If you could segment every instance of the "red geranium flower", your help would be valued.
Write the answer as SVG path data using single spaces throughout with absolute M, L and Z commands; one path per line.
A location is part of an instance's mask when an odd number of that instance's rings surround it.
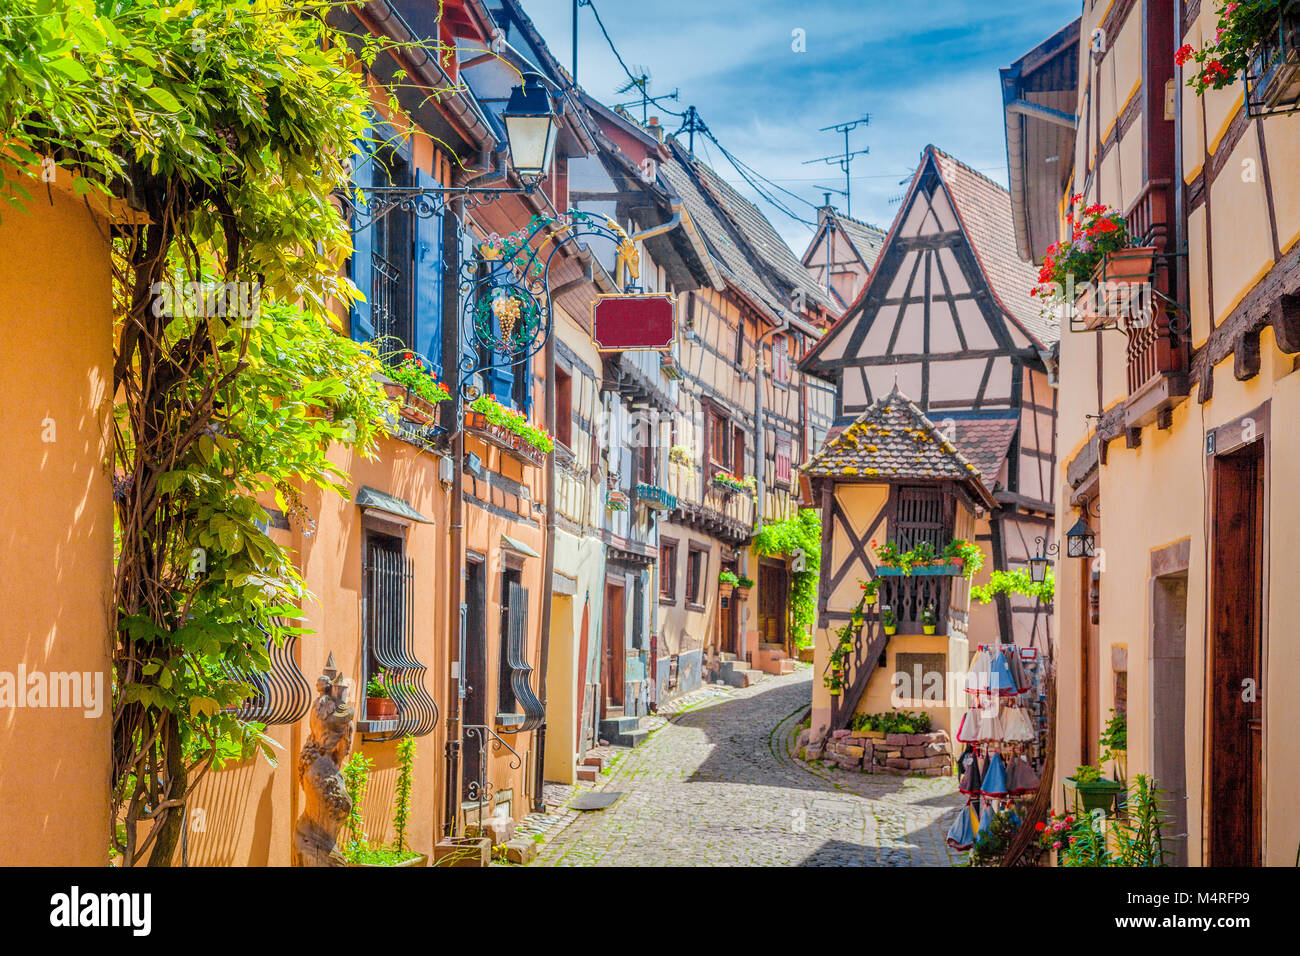
M 1185 44 L 1177 50 L 1175 54 L 1175 62 L 1177 66 L 1182 66 L 1193 56 L 1194 50 L 1190 44 Z

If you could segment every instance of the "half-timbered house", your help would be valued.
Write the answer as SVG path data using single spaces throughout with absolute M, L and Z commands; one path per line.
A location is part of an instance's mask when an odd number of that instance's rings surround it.
M 927 710 L 936 728 L 954 732 L 964 701 L 948 697 L 947 674 L 964 671 L 970 656 L 970 580 L 961 574 L 880 575 L 873 543 L 890 541 L 902 552 L 927 542 L 938 555 L 955 539 L 972 540 L 978 521 L 997 507 L 992 491 L 975 464 L 896 386 L 873 402 L 801 467 L 823 516 L 822 573 L 819 584 L 819 625 L 815 640 L 812 730 L 816 738 L 845 727 L 859 709 L 872 714 L 895 707 Z M 860 614 L 863 628 L 852 631 L 853 649 L 843 663 L 833 664 L 829 656 L 840 644 L 838 632 Z M 859 611 L 862 581 L 877 580 L 876 605 Z M 919 672 L 921 685 L 900 697 L 895 674 L 908 678 Z M 895 615 L 897 633 L 887 637 L 883 627 L 886 608 Z M 830 684 L 819 679 L 837 665 L 845 668 Z M 933 615 L 932 633 L 926 633 L 927 612 Z M 927 682 L 936 685 L 936 692 L 927 694 Z
M 1051 527 L 1055 501 L 1052 485 L 1056 399 L 1050 380 L 1051 351 L 1059 335 L 1030 296 L 1037 272 L 1016 257 L 1007 190 L 934 146 L 927 146 L 869 280 L 850 309 L 800 364 L 803 371 L 836 383 L 836 429 L 848 424 L 895 389 L 910 398 L 977 469 L 995 504 L 978 518 L 973 533 L 985 552 L 986 570 L 1025 568 Z M 1051 616 L 1033 600 L 1000 594 L 992 604 L 972 609 L 971 629 L 983 641 L 1045 646 Z M 828 568 L 831 580 L 843 569 Z
M 680 345 L 681 375 L 673 446 L 680 446 L 668 470 L 668 490 L 676 496 L 677 508 L 660 525 L 662 635 L 670 651 L 707 650 L 706 673 L 743 685 L 755 670 L 775 672 L 790 668 L 793 636 L 790 626 L 788 559 L 756 556 L 748 547 L 755 525 L 790 516 L 798 506 L 799 489 L 793 466 L 820 443 L 830 425 L 830 388 L 803 375 L 796 365 L 835 312 L 830 300 L 810 277 L 758 209 L 673 138 L 659 174 L 681 201 L 683 217 L 704 241 L 714 278 L 685 298 Z M 725 571 L 756 581 L 750 593 L 718 587 L 719 574 Z
M 1294 431 L 1300 408 L 1300 123 L 1296 91 L 1300 14 L 1295 4 L 1279 4 L 1252 54 L 1250 86 L 1240 78 L 1200 95 L 1188 84 L 1197 63 L 1177 64 L 1178 47 L 1214 43 L 1222 4 L 1171 1 L 1143 2 L 1084 3 L 1082 17 L 1002 71 L 1014 216 L 1024 257 L 1041 259 L 1050 243 L 1072 235 L 1065 219 L 1073 195 L 1121 213 L 1144 269 L 1152 311 L 1089 322 L 1074 314 L 1060 340 L 1056 539 L 1077 528 L 1091 535 L 1080 559 L 1062 557 L 1056 577 L 1056 785 L 1080 763 L 1100 764 L 1108 776 L 1145 774 L 1166 796 L 1168 862 L 1211 866 L 1292 865 L 1300 838 L 1295 796 L 1300 783 L 1293 739 L 1300 703 L 1286 689 L 1300 665 L 1300 646 L 1293 638 L 1300 597 L 1288 544 L 1300 520 L 1294 489 L 1300 474 Z M 1107 758 L 1099 738 L 1113 711 L 1127 720 L 1126 766 Z
M 837 310 L 844 311 L 857 299 L 879 256 L 885 237 L 883 230 L 839 212 L 834 206 L 819 207 L 817 228 L 801 260 L 813 280 L 825 290 Z

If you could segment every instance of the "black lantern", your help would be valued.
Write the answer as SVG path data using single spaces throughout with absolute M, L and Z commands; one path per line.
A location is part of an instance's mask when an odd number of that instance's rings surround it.
M 1095 536 L 1088 527 L 1085 518 L 1081 516 L 1076 523 L 1067 533 L 1067 556 L 1074 558 L 1089 558 L 1095 556 Z
M 1048 564 L 1047 558 L 1042 556 L 1035 556 L 1028 559 L 1030 578 L 1035 583 L 1041 583 L 1045 581 Z
M 528 177 L 544 177 L 549 171 L 558 134 L 558 120 L 553 107 L 551 96 L 543 85 L 539 74 L 529 73 L 524 76 L 524 85 L 514 87 L 506 108 L 501 115 L 505 124 L 513 165 L 520 175 Z

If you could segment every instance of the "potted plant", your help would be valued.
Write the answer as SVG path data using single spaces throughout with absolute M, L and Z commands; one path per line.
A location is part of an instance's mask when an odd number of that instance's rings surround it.
M 739 579 L 737 575 L 733 572 L 728 570 L 724 570 L 718 575 L 719 591 L 720 595 L 724 597 L 730 596 Z
M 401 416 L 418 424 L 429 424 L 436 416 L 436 405 L 450 399 L 449 389 L 436 378 L 431 367 L 420 357 L 407 349 L 384 357 L 394 360 L 386 372 L 389 381 L 385 383 L 385 389 L 389 396 L 403 403 Z
M 1114 771 L 1118 782 L 1123 785 L 1126 779 L 1126 760 L 1127 734 L 1126 715 L 1115 711 L 1112 707 L 1109 718 L 1099 739 L 1099 745 L 1103 750 L 1101 762 L 1109 760 L 1114 761 Z
M 936 630 L 936 613 L 934 604 L 931 603 L 924 606 L 921 615 L 923 633 L 929 635 L 935 634 Z
M 962 569 L 962 573 L 965 578 L 969 579 L 983 567 L 983 554 L 978 545 L 964 539 L 954 539 L 945 548 L 943 554 L 947 561 Z
M 730 495 L 736 493 L 746 491 L 746 486 L 743 480 L 725 471 L 718 471 L 712 477 L 712 484 Z
M 875 578 L 859 582 L 863 591 L 863 602 L 864 606 L 872 606 L 877 603 L 878 589 L 878 582 Z
M 1114 302 L 1096 292 L 1110 283 L 1127 286 L 1136 281 L 1145 282 L 1150 273 L 1153 248 L 1131 249 L 1127 221 L 1120 212 L 1100 203 L 1083 206 L 1083 194 L 1074 194 L 1066 220 L 1071 236 L 1047 247 L 1036 286 L 1030 292 L 1051 308 L 1074 299 L 1076 312 L 1088 328 L 1094 328 L 1103 318 L 1112 316 Z M 1108 260 L 1122 250 L 1128 250 L 1113 266 L 1114 275 L 1107 275 Z M 1131 290 L 1121 289 L 1127 295 Z
M 689 466 L 695 463 L 690 449 L 686 446 L 678 444 L 670 447 L 668 458 L 671 463 L 684 466 Z
M 1103 777 L 1099 768 L 1085 765 L 1079 765 L 1073 777 L 1066 777 L 1063 783 L 1067 804 L 1073 807 L 1075 813 L 1088 813 L 1095 809 L 1101 809 L 1109 813 L 1116 797 L 1124 788 L 1117 782 Z
M 755 584 L 754 580 L 746 576 L 741 575 L 738 579 L 735 586 L 738 597 L 742 600 L 747 599 L 750 592 Z
M 395 702 L 391 698 L 386 682 L 388 675 L 382 670 L 370 677 L 366 685 L 366 719 L 375 721 L 396 719 L 398 715 L 398 710 Z
M 1251 99 L 1267 109 L 1283 108 L 1300 102 L 1300 5 L 1293 0 L 1258 0 L 1238 3 L 1221 0 L 1216 4 L 1217 21 L 1214 41 L 1197 50 L 1188 43 L 1175 52 L 1175 63 L 1180 67 L 1194 61 L 1195 67 L 1187 72 L 1187 83 L 1200 97 L 1209 89 L 1221 89 L 1232 83 L 1244 72 L 1249 79 Z
M 823 681 L 831 696 L 839 696 L 842 689 L 842 679 L 840 675 L 832 673 L 831 675 L 824 677 Z
M 883 606 L 881 614 L 881 621 L 884 632 L 886 636 L 891 636 L 895 634 L 897 630 L 897 621 L 895 611 L 889 606 Z
M 361 806 L 368 784 L 368 778 L 373 762 L 358 750 L 343 767 L 344 786 L 350 801 L 350 809 L 344 822 L 347 838 L 341 850 L 350 867 L 421 867 L 427 865 L 428 857 L 413 850 L 405 840 L 411 813 L 411 798 L 413 783 L 414 738 L 406 737 L 397 746 L 398 766 L 393 817 L 395 839 L 391 847 L 372 843 L 365 832 Z

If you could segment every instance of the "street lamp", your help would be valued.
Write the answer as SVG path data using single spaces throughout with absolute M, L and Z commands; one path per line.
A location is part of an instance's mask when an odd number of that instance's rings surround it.
M 524 76 L 524 84 L 513 89 L 506 108 L 501 115 L 505 124 L 513 165 L 521 176 L 541 178 L 549 172 L 558 133 L 558 120 L 549 94 L 543 85 L 539 74 L 529 73 Z
M 1075 524 L 1067 533 L 1067 556 L 1074 558 L 1082 558 L 1093 557 L 1095 553 L 1095 536 L 1088 527 L 1085 519 L 1082 515 Z
M 1035 539 L 1038 547 L 1037 555 L 1028 558 L 1029 571 L 1032 583 L 1042 583 L 1046 580 L 1046 576 L 1049 565 L 1048 555 L 1056 555 L 1059 551 L 1059 546 L 1056 542 L 1048 543 L 1045 537 L 1040 536 Z

